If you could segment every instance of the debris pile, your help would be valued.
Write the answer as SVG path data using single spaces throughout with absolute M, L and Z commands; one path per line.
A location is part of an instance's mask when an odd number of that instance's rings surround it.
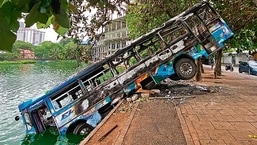
M 167 99 L 171 101 L 175 106 L 184 103 L 189 98 L 193 98 L 197 95 L 204 95 L 210 93 L 216 93 L 221 91 L 222 89 L 222 87 L 218 86 L 213 86 L 199 85 L 195 85 L 190 81 L 181 80 L 177 81 L 173 81 L 169 79 L 166 79 L 161 83 L 154 88 L 160 90 L 160 92 L 157 96 L 156 94 L 150 96 L 151 99 Z
M 125 111 L 132 110 L 134 101 L 144 101 L 150 99 L 167 99 L 173 102 L 175 106 L 183 103 L 189 98 L 194 98 L 196 94 L 197 95 L 202 95 L 210 93 L 216 93 L 221 91 L 222 87 L 218 86 L 195 85 L 190 81 L 178 80 L 180 81 L 173 81 L 169 79 L 166 79 L 161 83 L 157 85 L 154 89 L 150 90 L 140 90 L 131 96 L 126 98 L 126 102 L 129 103 L 129 107 L 124 108 L 119 111 Z
M 167 79 L 166 80 L 161 83 L 162 84 L 157 85 L 155 89 L 159 89 L 161 93 L 160 92 L 161 97 L 168 95 L 176 96 L 187 95 L 203 95 L 209 93 L 215 93 L 220 91 L 221 89 L 221 87 L 219 86 L 209 86 L 199 85 L 195 85 L 189 81 L 182 81 L 184 80 L 178 81 L 174 81 Z

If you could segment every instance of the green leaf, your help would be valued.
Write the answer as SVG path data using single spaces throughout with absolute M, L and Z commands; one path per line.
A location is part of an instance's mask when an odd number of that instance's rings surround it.
M 46 23 L 48 20 L 48 15 L 44 13 L 40 13 L 38 10 L 39 6 L 39 3 L 38 3 L 34 5 L 27 16 L 26 17 L 25 19 L 26 27 L 29 27 L 38 22 L 42 23 Z
M 19 0 L 17 3 L 17 8 L 25 13 L 29 12 L 29 4 L 31 0 Z
M 37 24 L 37 28 L 48 28 L 52 23 L 54 16 L 52 15 L 53 16 L 49 17 L 47 22 L 46 23 L 42 23 L 38 22 Z
M 4 22 L 5 20 L 9 25 L 11 30 L 15 31 L 16 33 L 17 29 L 18 31 L 19 25 L 17 21 L 21 16 L 21 11 L 18 10 L 16 5 L 13 5 L 15 4 L 11 2 L 8 2 L 4 3 L 0 9 L 0 17 L 2 17 Z
M 18 21 L 16 20 L 17 21 L 13 22 L 10 29 L 15 32 L 17 32 L 19 28 L 19 26 L 20 26 Z
M 0 19 L 1 20 L 0 23 L 0 43 L 1 45 L 0 50 L 1 50 L 11 51 L 12 50 L 12 46 L 16 39 L 16 35 L 12 32 L 11 31 L 9 25 L 6 21 L 2 21 L 2 19 Z
M 63 13 L 59 14 L 54 14 L 54 15 L 56 19 L 56 20 L 59 24 L 60 25 L 65 28 L 69 28 L 70 27 L 70 23 L 67 13 Z
M 6 2 L 9 0 L 0 0 L 0 7 Z
M 53 28 L 55 31 L 56 32 L 60 35 L 64 36 L 63 35 L 68 31 L 68 28 L 62 27 L 58 22 L 54 21 Z
M 69 28 L 70 27 L 70 23 L 69 18 L 67 12 L 68 4 L 66 0 L 62 0 L 60 1 L 61 3 L 60 9 L 59 13 L 54 13 L 55 19 L 58 23 L 59 25 L 65 28 Z

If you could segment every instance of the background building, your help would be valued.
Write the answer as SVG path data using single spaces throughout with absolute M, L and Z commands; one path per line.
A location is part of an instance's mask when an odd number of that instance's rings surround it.
M 28 42 L 35 45 L 42 43 L 45 39 L 45 32 L 35 29 L 31 28 L 25 28 L 25 23 L 23 22 L 19 22 L 20 24 L 19 30 L 17 32 L 17 40 L 22 40 L 20 41 Z
M 93 61 L 98 61 L 103 59 L 109 56 L 117 50 L 129 44 L 130 42 L 130 40 L 128 36 L 128 31 L 126 22 L 125 17 L 121 17 L 111 21 L 108 25 L 105 26 L 103 30 L 104 31 L 103 33 L 97 42 L 93 47 L 91 51 L 92 62 Z
M 25 49 L 19 49 L 21 57 L 21 59 L 35 59 L 35 56 L 33 51 Z

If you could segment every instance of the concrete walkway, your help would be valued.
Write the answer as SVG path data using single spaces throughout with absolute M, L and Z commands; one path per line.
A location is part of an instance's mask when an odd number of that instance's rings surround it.
M 188 145 L 257 145 L 257 76 L 253 76 L 246 74 L 240 74 L 237 72 L 224 72 L 224 76 L 223 76 L 215 82 L 208 81 L 208 76 L 203 80 L 206 82 L 200 82 L 200 84 L 211 83 L 215 85 L 223 87 L 225 91 L 216 95 L 211 95 L 199 97 L 189 100 L 185 103 L 177 107 L 177 111 L 182 127 L 186 140 Z M 226 92 L 226 88 L 228 89 Z
M 224 71 L 220 79 L 213 79 L 213 73 L 209 66 L 205 68 L 206 73 L 203 76 L 203 81 L 199 82 L 193 82 L 197 85 L 215 86 L 220 89 L 218 93 L 214 93 L 203 95 L 199 95 L 191 99 L 186 99 L 185 103 L 176 106 L 177 112 L 187 144 L 188 145 L 257 145 L 257 77 L 243 73 L 239 74 L 236 69 L 234 72 Z M 124 144 L 124 139 L 132 121 L 134 115 L 137 109 L 137 105 L 133 110 L 130 116 L 125 122 L 121 132 L 117 136 L 114 142 L 110 144 L 120 145 Z

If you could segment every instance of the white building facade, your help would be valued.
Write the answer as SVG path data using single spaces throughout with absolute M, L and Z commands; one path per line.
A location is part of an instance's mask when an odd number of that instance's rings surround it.
M 20 24 L 19 30 L 17 32 L 17 39 L 15 40 L 20 40 L 26 42 L 28 42 L 35 45 L 42 43 L 45 39 L 45 32 L 35 29 L 31 28 L 25 28 L 25 26 L 24 22 L 19 22 Z
M 114 20 L 112 20 L 109 24 L 104 27 L 104 31 L 100 38 L 91 51 L 92 61 L 98 61 L 103 59 L 109 56 L 117 50 L 127 45 L 131 42 L 128 35 L 128 31 L 126 22 L 125 17 L 121 17 Z

